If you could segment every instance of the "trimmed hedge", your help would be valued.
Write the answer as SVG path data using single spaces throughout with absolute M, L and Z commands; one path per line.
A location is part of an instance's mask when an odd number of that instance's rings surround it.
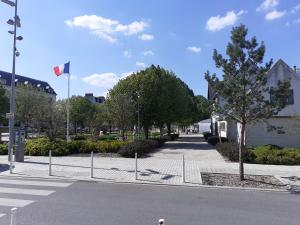
M 123 146 L 119 151 L 118 153 L 123 157 L 130 158 L 134 158 L 135 156 L 136 151 L 139 157 L 145 156 L 150 153 L 155 151 L 155 149 L 160 147 L 164 145 L 164 140 L 162 139 L 149 139 L 147 140 L 138 140 Z
M 298 148 L 282 148 L 278 146 L 270 145 L 266 145 L 264 146 L 260 146 L 252 148 L 251 151 L 254 155 L 254 162 L 260 164 L 264 164 L 283 165 L 300 165 L 300 149 Z
M 219 144 L 220 139 L 219 136 L 210 136 L 209 138 L 208 136 L 207 142 L 210 144 L 215 146 L 218 142 Z M 228 142 L 228 139 L 224 137 L 221 137 L 221 141 L 222 143 L 224 142 Z
M 244 150 L 244 162 L 260 164 L 286 165 L 300 165 L 300 149 L 294 148 L 284 148 L 274 145 L 262 145 L 264 146 L 259 146 Z M 228 142 L 226 143 L 218 143 L 216 146 L 217 151 L 223 156 L 231 161 L 237 162 L 239 157 L 238 147 L 237 143 L 233 142 Z
M 7 155 L 8 153 L 8 146 L 5 144 L 0 144 L 0 155 Z
M 66 142 L 65 140 L 58 140 L 54 142 L 50 142 L 48 139 L 42 138 L 37 139 L 33 139 L 26 142 L 25 149 L 25 155 L 42 156 L 46 156 L 49 154 L 49 150 L 52 150 L 52 156 L 64 156 L 72 154 L 85 153 L 95 152 L 96 153 L 117 153 L 122 146 L 127 144 L 127 142 L 117 141 L 104 141 L 96 142 L 88 140 L 84 141 L 83 140 Z
M 203 132 L 203 136 L 206 141 L 207 141 L 209 137 L 213 136 L 211 132 Z
M 232 142 L 227 142 L 217 143 L 216 148 L 219 153 L 224 157 L 231 161 L 238 162 L 239 160 L 239 148 L 238 143 L 230 141 Z M 254 156 L 252 152 L 246 149 L 243 152 L 244 155 L 243 156 L 244 162 L 253 162 L 254 158 Z

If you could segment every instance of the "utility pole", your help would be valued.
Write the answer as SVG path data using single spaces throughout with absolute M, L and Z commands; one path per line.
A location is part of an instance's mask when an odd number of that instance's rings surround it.
M 19 40 L 21 41 L 23 39 L 22 35 L 17 37 L 17 28 L 21 26 L 20 19 L 17 13 L 18 5 L 18 0 L 13 1 L 9 0 L 2 0 L 0 1 L 12 7 L 14 7 L 14 19 L 11 19 L 7 21 L 8 25 L 13 25 L 14 28 L 13 31 L 8 31 L 9 33 L 13 35 L 13 57 L 12 70 L 11 83 L 10 104 L 10 113 L 8 114 L 9 122 L 9 135 L 8 154 L 9 152 L 8 161 L 12 161 L 13 152 L 15 135 L 14 127 L 15 119 L 14 121 L 15 111 L 14 107 L 15 97 L 15 69 L 16 59 L 20 54 L 17 49 L 16 46 L 16 41 Z

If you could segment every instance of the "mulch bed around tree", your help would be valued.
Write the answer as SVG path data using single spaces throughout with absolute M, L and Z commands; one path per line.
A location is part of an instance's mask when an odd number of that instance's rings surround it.
M 220 186 L 241 187 L 257 188 L 272 189 L 286 189 L 286 185 L 285 185 L 273 176 L 263 175 L 265 176 L 257 175 L 245 175 L 245 179 L 244 181 L 240 181 L 239 179 L 239 175 L 237 174 L 214 173 L 201 173 L 202 177 L 203 184 L 207 185 L 216 186 Z

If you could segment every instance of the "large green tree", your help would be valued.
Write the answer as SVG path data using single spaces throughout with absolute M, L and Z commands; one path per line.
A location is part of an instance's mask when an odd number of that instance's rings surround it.
M 146 138 L 148 138 L 148 130 L 153 125 L 160 128 L 166 125 L 170 134 L 171 130 L 171 124 L 179 123 L 190 118 L 194 118 L 193 114 L 196 110 L 196 106 L 193 92 L 189 89 L 187 85 L 182 81 L 172 72 L 164 69 L 159 66 L 152 65 L 144 70 L 139 71 L 118 82 L 115 86 L 109 93 L 110 97 L 121 94 L 124 94 L 132 99 L 134 105 L 139 112 L 141 125 L 142 125 Z M 137 112 L 135 115 L 135 124 L 137 124 Z M 193 122 L 193 119 L 189 120 Z
M 280 82 L 274 87 L 267 86 L 267 73 L 272 64 L 272 60 L 264 64 L 263 61 L 265 53 L 265 47 L 264 43 L 258 44 L 256 38 L 247 39 L 248 29 L 243 25 L 232 28 L 231 37 L 231 41 L 228 43 L 226 51 L 228 58 L 224 57 L 214 49 L 213 58 L 217 67 L 223 70 L 223 78 L 221 82 L 215 74 L 206 73 L 205 77 L 209 84 L 218 96 L 218 100 L 215 104 L 215 111 L 226 118 L 228 118 L 240 124 L 239 145 L 239 160 L 240 180 L 244 179 L 243 154 L 245 147 L 245 131 L 247 124 L 260 120 L 269 118 L 277 114 L 285 105 L 285 100 L 289 92 L 290 82 L 285 80 Z M 270 93 L 274 97 L 274 101 L 270 101 Z
M 1 85 L 0 83 L 0 107 L 1 105 L 0 110 L 0 123 L 3 123 L 7 121 L 6 116 L 5 118 L 6 113 L 10 112 L 9 111 L 9 100 L 6 94 L 5 90 Z
M 74 132 L 77 133 L 77 127 L 83 128 L 88 120 L 88 119 L 92 117 L 96 109 L 95 110 L 95 105 L 88 100 L 87 98 L 80 96 L 72 96 L 72 98 L 70 100 L 71 109 L 70 110 L 70 120 L 72 121 L 74 129 Z

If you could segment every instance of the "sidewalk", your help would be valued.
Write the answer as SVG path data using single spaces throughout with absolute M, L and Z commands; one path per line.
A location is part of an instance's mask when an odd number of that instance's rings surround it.
M 135 182 L 164 184 L 177 185 L 190 185 L 195 186 L 202 184 L 201 176 L 201 172 L 224 173 L 229 173 L 238 174 L 238 163 L 226 162 L 214 148 L 205 142 L 198 136 L 184 136 L 177 141 L 166 143 L 165 147 L 150 157 L 138 159 L 138 180 L 135 180 L 135 159 L 102 157 L 94 156 L 94 178 L 91 180 L 103 180 L 115 182 Z M 52 157 L 52 177 L 80 180 L 90 180 L 90 172 L 91 160 L 89 156 L 70 156 L 66 157 Z M 25 163 L 15 163 L 14 175 L 30 177 L 48 177 L 49 161 L 48 157 L 35 157 L 25 156 Z M 300 166 L 259 165 L 257 164 L 245 164 L 245 174 L 262 175 L 273 175 L 279 177 L 300 177 Z M 185 154 L 185 183 L 182 182 L 182 155 Z M 0 164 L 7 164 L 7 156 L 0 156 Z M 0 173 L 0 175 L 9 175 L 9 170 Z

